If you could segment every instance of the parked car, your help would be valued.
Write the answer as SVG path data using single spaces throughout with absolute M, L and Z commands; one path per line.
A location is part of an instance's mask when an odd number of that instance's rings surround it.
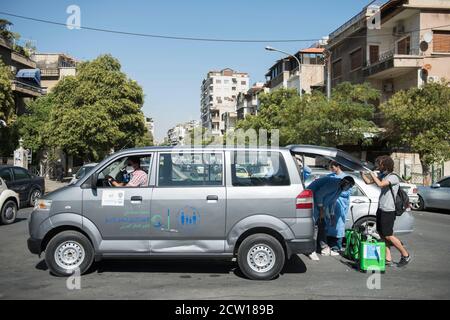
M 416 184 L 414 184 L 407 182 L 400 178 L 400 188 L 401 188 L 407 193 L 409 200 L 411 208 L 414 209 L 418 207 L 419 203 L 418 188 Z
M 69 184 L 73 184 L 83 177 L 98 164 L 96 163 L 89 163 L 80 167 L 74 175 L 73 173 L 73 176 Z
M 77 268 L 82 273 L 86 272 L 95 259 L 144 257 L 175 258 L 198 257 L 236 259 L 241 271 L 250 279 L 272 279 L 280 273 L 287 258 L 299 253 L 309 254 L 315 250 L 313 235 L 313 196 L 311 191 L 306 189 L 301 178 L 303 172 L 292 155 L 316 154 L 338 162 L 354 170 L 366 170 L 360 161 L 337 149 L 312 146 L 290 146 L 285 148 L 267 149 L 261 148 L 189 147 L 185 149 L 168 147 L 151 147 L 123 150 L 106 158 L 76 183 L 50 193 L 39 199 L 29 221 L 28 249 L 35 255 L 45 251 L 45 260 L 52 274 L 63 276 L 71 275 Z M 129 157 L 139 157 L 141 164 L 149 162 L 148 183 L 145 187 L 111 187 L 110 178 L 121 182 L 122 171 Z M 201 167 L 203 174 L 199 175 L 197 170 L 191 169 Z
M 17 193 L 9 189 L 6 184 L 2 178 L 0 178 L 0 224 L 10 224 L 15 221 L 19 205 L 19 197 Z
M 450 176 L 448 176 L 443 178 L 436 183 L 429 187 L 423 186 L 418 187 L 419 203 L 416 209 L 419 210 L 424 210 L 428 208 L 445 209 L 450 211 Z
M 29 171 L 21 167 L 15 166 L 4 165 L 0 167 L 0 177 L 5 181 L 8 188 L 14 191 L 19 194 L 20 206 L 27 206 L 25 205 L 34 206 L 37 199 L 43 195 L 45 191 L 45 182 L 43 177 L 40 177 L 30 173 Z
M 350 203 L 349 212 L 346 219 L 346 229 L 364 227 L 365 231 L 375 236 L 378 236 L 376 230 L 376 215 L 380 193 L 380 188 L 373 184 L 366 184 L 361 178 L 358 172 L 344 172 L 354 178 L 355 182 L 350 198 Z M 414 228 L 414 218 L 409 210 L 397 217 L 394 226 L 394 234 L 404 234 L 411 233 Z M 330 171 L 313 168 L 311 174 L 308 178 L 305 183 L 307 185 L 313 181 L 330 173 Z

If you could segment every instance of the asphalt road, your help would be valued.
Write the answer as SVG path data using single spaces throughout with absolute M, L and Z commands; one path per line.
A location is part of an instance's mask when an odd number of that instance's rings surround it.
M 380 289 L 368 289 L 367 282 L 369 275 L 353 270 L 342 257 L 323 257 L 317 262 L 311 261 L 304 256 L 299 256 L 289 262 L 280 277 L 271 281 L 262 282 L 247 280 L 239 273 L 234 262 L 206 261 L 164 261 L 158 260 L 104 261 L 97 263 L 90 273 L 82 276 L 79 290 L 67 290 L 66 279 L 51 276 L 43 259 L 29 253 L 26 244 L 28 234 L 26 221 L 32 209 L 21 209 L 19 213 L 17 222 L 7 226 L 0 226 L 0 299 L 335 299 L 450 299 L 450 214 L 443 212 L 415 212 L 416 222 L 416 229 L 414 233 L 400 237 L 413 255 L 413 262 L 404 269 L 390 268 L 380 278 Z M 378 284 L 372 277 L 372 283 Z

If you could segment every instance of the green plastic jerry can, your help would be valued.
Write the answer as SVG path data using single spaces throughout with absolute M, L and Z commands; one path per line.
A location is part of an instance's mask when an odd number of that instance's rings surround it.
M 372 238 L 365 241 L 361 241 L 359 254 L 360 268 L 361 271 L 366 271 L 373 270 L 381 272 L 385 272 L 385 257 L 386 251 L 385 242 L 379 242 Z

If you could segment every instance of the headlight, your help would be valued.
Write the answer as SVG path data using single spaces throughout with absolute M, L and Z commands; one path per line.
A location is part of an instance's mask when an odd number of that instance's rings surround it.
M 51 204 L 52 204 L 52 200 L 44 199 L 38 199 L 36 202 L 34 209 L 37 210 L 50 210 Z

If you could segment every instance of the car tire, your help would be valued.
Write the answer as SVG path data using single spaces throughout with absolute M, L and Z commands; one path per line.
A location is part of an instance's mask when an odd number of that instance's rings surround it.
M 49 242 L 45 250 L 45 260 L 48 267 L 53 274 L 57 276 L 70 276 L 79 268 L 80 275 L 85 273 L 89 269 L 93 262 L 94 258 L 94 250 L 92 245 L 88 238 L 80 232 L 74 231 L 64 231 L 54 236 Z
M 425 210 L 425 205 L 422 197 L 419 194 L 418 199 L 418 201 L 416 205 L 412 206 L 412 209 L 416 211 L 421 211 Z
M 283 248 L 279 241 L 271 235 L 265 234 L 253 234 L 243 240 L 238 250 L 237 261 L 240 269 L 245 276 L 253 280 L 270 280 L 278 276 L 285 264 L 285 253 Z
M 363 226 L 364 228 L 364 232 L 367 234 L 371 234 L 375 236 L 376 238 L 380 238 L 379 237 L 376 227 L 376 217 L 374 216 L 367 216 L 357 220 L 353 227 L 356 230 L 360 230 Z M 366 229 L 370 228 L 369 229 L 369 230 Z
M 29 201 L 29 206 L 34 207 L 36 203 L 37 199 L 39 199 L 42 195 L 41 189 L 35 188 L 30 192 Z
M 16 219 L 18 208 L 16 202 L 13 200 L 7 200 L 3 205 L 0 213 L 1 215 L 0 220 L 1 224 L 7 225 L 8 224 L 12 224 Z

